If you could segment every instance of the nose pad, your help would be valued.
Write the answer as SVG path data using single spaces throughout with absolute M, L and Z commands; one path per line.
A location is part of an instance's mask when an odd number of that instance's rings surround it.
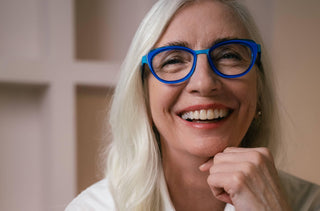
M 189 80 L 189 81 L 186 87 L 187 91 L 191 93 L 197 93 L 201 95 L 208 95 L 217 90 L 221 88 L 222 84 L 220 80 L 220 78 L 213 70 L 210 65 L 207 57 L 206 54 L 199 54 L 197 57 L 196 66 L 193 74 Z

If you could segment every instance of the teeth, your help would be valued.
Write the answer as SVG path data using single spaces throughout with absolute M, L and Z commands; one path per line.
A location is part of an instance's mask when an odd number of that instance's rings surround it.
M 202 109 L 200 110 L 190 111 L 182 114 L 182 118 L 186 120 L 186 119 L 195 120 L 212 120 L 220 118 L 223 118 L 227 116 L 228 114 L 228 110 L 226 109 L 212 109 L 204 110 L 206 109 Z
M 220 111 L 217 109 L 215 109 L 214 112 L 214 117 L 219 118 L 220 116 Z
M 207 111 L 202 109 L 201 111 L 200 109 L 200 120 L 206 120 L 207 118 Z
M 199 111 L 195 111 L 192 113 L 194 114 L 189 116 L 192 117 L 193 116 L 194 119 L 199 119 L 200 113 Z
M 207 112 L 207 119 L 214 119 L 215 115 L 214 116 L 214 111 L 211 109 L 210 108 Z

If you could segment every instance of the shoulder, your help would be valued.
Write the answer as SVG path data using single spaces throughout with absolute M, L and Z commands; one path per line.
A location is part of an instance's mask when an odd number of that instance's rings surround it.
M 296 177 L 287 173 L 280 171 L 279 170 L 279 174 L 281 182 L 290 204 L 291 204 L 293 210 L 306 211 L 311 211 L 320 210 L 320 186 L 304 180 Z
M 78 195 L 75 199 L 72 200 L 70 204 L 66 207 L 65 211 L 74 211 L 95 210 L 115 210 L 114 202 L 111 194 L 109 184 L 107 179 L 103 179 L 89 187 Z

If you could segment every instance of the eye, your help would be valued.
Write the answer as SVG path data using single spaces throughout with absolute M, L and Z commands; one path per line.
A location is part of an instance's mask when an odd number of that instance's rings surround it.
M 250 62 L 251 58 L 251 50 L 247 46 L 240 44 L 226 44 L 228 45 L 223 45 L 213 50 L 210 54 L 212 60 L 214 64 L 233 65 L 243 65 L 241 64 L 246 63 Z
M 172 58 L 169 58 L 163 61 L 161 67 L 162 68 L 168 65 L 181 64 L 185 63 L 185 61 L 181 58 L 176 57 Z
M 246 71 L 249 67 L 251 63 L 251 50 L 248 46 L 240 44 L 234 43 L 232 44 L 222 45 L 212 50 L 210 54 L 212 62 L 217 71 L 226 75 L 237 75 L 242 73 Z
M 228 48 L 219 48 L 217 49 L 216 49 L 211 53 L 211 57 L 213 61 L 218 62 L 232 62 L 230 61 L 237 62 L 242 61 L 243 59 L 242 55 L 236 50 Z
M 193 55 L 186 51 L 182 50 L 169 50 L 167 51 L 163 51 L 154 56 L 152 63 L 153 67 L 153 68 L 157 73 L 157 71 L 170 72 L 175 72 L 183 70 L 186 68 L 189 68 L 190 65 L 192 65 L 193 59 Z
M 238 61 L 242 60 L 242 58 L 238 53 L 234 52 L 227 52 L 223 54 L 220 59 L 231 59 L 240 60 Z

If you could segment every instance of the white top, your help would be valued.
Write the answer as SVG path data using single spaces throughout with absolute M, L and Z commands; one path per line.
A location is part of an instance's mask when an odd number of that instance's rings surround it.
M 294 211 L 320 211 L 320 186 L 311 183 L 300 179 L 288 174 L 283 172 L 279 172 L 280 177 L 283 187 L 288 199 L 290 204 Z M 67 207 L 64 211 L 104 211 L 108 210 L 112 211 L 116 209 L 115 208 L 113 198 L 110 192 L 109 184 L 107 179 L 104 179 L 96 183 L 91 186 L 78 195 Z M 166 188 L 161 192 L 164 202 L 164 211 L 175 211 L 169 196 L 167 188 Z M 231 204 L 227 204 L 224 211 L 235 211 L 235 208 Z

